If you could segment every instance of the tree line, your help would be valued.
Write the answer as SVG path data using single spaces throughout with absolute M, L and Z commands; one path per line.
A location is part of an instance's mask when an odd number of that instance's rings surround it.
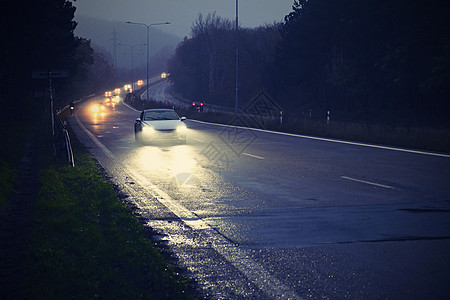
M 5 9 L 0 10 L 0 115 L 4 118 L 12 117 L 16 119 L 44 105 L 49 83 L 47 79 L 32 79 L 32 71 L 65 70 L 69 71 L 69 77 L 54 79 L 52 83 L 55 90 L 55 107 L 66 105 L 71 101 L 83 96 L 105 89 L 114 83 L 114 71 L 109 63 L 102 54 L 93 51 L 89 40 L 73 35 L 77 24 L 73 19 L 76 8 L 71 1 L 61 0 L 47 0 L 43 1 L 29 0 L 24 0 L 19 2 L 11 2 L 7 5 L 3 4 Z
M 186 37 L 178 46 L 173 57 L 169 62 L 168 67 L 171 79 L 175 82 L 175 90 L 185 97 L 195 100 L 202 100 L 212 103 L 227 106 L 234 106 L 235 84 L 235 28 L 234 22 L 216 15 L 216 13 L 210 13 L 205 17 L 201 14 L 193 24 L 190 38 Z M 239 52 L 240 96 L 244 99 L 249 99 L 253 94 L 267 86 L 267 79 L 275 62 L 276 46 L 280 38 L 280 24 L 273 24 L 252 29 L 246 28 L 239 28 Z
M 283 22 L 251 29 L 239 28 L 239 89 L 242 109 L 259 91 L 265 90 L 282 107 L 291 114 L 301 118 L 324 119 L 329 111 L 333 120 L 401 126 L 428 126 L 449 128 L 450 98 L 450 20 L 447 16 L 448 3 L 442 0 L 421 1 L 415 0 L 341 0 L 295 0 L 291 12 Z M 191 28 L 191 36 L 180 43 L 168 67 L 177 92 L 188 98 L 201 99 L 217 104 L 233 106 L 235 86 L 234 81 L 235 31 L 233 22 L 211 13 L 204 18 L 201 14 Z

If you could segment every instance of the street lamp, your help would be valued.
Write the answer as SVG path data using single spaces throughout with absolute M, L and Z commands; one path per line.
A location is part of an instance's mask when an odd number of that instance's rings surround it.
M 134 91 L 134 58 L 133 59 L 134 51 L 134 47 L 137 46 L 144 46 L 147 44 L 137 44 L 133 45 L 123 44 L 119 43 L 119 45 L 129 47 L 131 48 L 131 77 L 132 91 Z
M 143 23 L 131 22 L 128 21 L 125 23 L 130 24 L 144 26 L 147 28 L 147 71 L 146 69 L 147 75 L 147 80 L 146 95 L 147 103 L 149 100 L 149 95 L 148 91 L 149 83 L 149 30 L 151 26 L 162 25 L 170 24 L 170 22 L 160 23 L 147 24 Z

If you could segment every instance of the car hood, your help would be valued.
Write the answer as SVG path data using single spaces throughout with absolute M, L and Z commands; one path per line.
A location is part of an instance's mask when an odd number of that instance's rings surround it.
M 145 125 L 153 127 L 156 130 L 173 130 L 180 126 L 182 122 L 179 120 L 157 120 L 153 121 L 145 121 L 143 122 Z

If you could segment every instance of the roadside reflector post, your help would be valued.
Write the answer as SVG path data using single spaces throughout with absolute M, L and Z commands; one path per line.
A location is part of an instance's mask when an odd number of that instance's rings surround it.
M 280 111 L 280 125 L 284 124 L 283 123 L 283 113 L 284 112 Z

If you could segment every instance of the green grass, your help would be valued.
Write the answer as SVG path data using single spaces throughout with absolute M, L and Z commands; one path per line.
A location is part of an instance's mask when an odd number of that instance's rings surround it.
M 62 166 L 60 161 L 49 160 L 46 149 L 41 149 L 41 156 L 49 165 L 41 171 L 41 188 L 36 206 L 34 223 L 28 257 L 30 269 L 27 275 L 27 287 L 26 296 L 35 299 L 64 299 L 68 298 L 83 299 L 89 298 L 116 299 L 179 299 L 192 298 L 189 294 L 189 285 L 165 260 L 143 233 L 144 227 L 132 214 L 131 210 L 121 202 L 112 186 L 103 177 L 91 157 L 72 134 L 76 167 Z

